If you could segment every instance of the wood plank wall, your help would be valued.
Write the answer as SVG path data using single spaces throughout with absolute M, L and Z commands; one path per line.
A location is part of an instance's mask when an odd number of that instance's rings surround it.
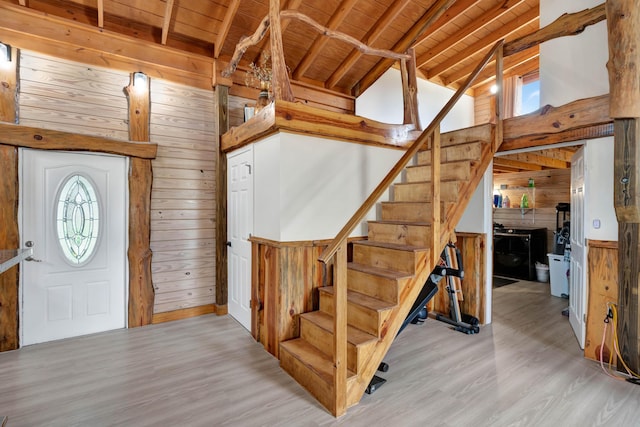
M 599 355 L 604 326 L 604 319 L 607 313 L 607 301 L 617 305 L 618 301 L 618 242 L 588 240 L 587 244 L 588 248 L 588 300 L 584 357 L 593 360 L 599 360 Z M 614 351 L 612 336 L 609 330 L 603 353 L 605 362 L 609 361 L 606 353 Z M 614 357 L 614 367 L 616 358 Z
M 229 100 L 229 127 L 236 127 L 244 123 L 244 106 L 246 105 L 253 106 L 257 100 L 242 97 L 237 95 L 232 95 L 230 94 L 228 98 Z
M 523 216 L 521 209 L 509 209 L 499 208 L 493 210 L 493 221 L 509 227 L 542 227 L 547 228 L 547 251 L 553 251 L 553 234 L 556 223 L 556 213 L 555 206 L 562 202 L 570 203 L 570 196 L 571 174 L 570 168 L 538 171 L 498 174 L 494 174 L 494 189 L 505 183 L 509 188 L 518 187 L 527 187 L 529 178 L 533 178 L 535 183 L 535 213 L 533 210 L 525 211 Z M 509 194 L 515 193 L 520 194 L 519 190 L 508 190 Z M 511 201 L 519 204 L 519 199 Z
M 476 94 L 474 100 L 474 124 L 477 125 L 489 123 L 494 119 L 495 113 L 494 115 L 495 108 L 493 104 L 494 95 L 487 91 L 480 94 Z
M 212 91 L 193 88 L 155 79 L 151 79 L 151 142 L 158 143 L 158 158 L 153 161 L 152 210 L 151 237 L 153 282 L 156 292 L 154 312 L 157 313 L 215 304 L 215 161 L 217 153 L 216 105 Z M 89 66 L 29 52 L 21 52 L 19 110 L 20 124 L 90 135 L 98 135 L 128 141 L 128 116 L 127 101 L 123 89 L 131 81 L 128 73 Z
M 31 52 L 22 51 L 20 59 L 19 116 L 19 123 L 23 125 L 90 135 L 96 135 L 128 141 L 128 118 L 127 99 L 122 89 L 129 84 L 129 75 L 123 72 L 87 66 L 83 64 L 67 61 Z
M 156 292 L 154 313 L 183 309 L 215 303 L 215 226 L 216 164 L 218 143 L 216 123 L 217 109 L 214 92 L 151 79 L 151 141 L 158 144 L 158 156 L 152 163 L 154 176 L 151 205 L 151 247 L 153 252 L 152 269 L 154 288 Z

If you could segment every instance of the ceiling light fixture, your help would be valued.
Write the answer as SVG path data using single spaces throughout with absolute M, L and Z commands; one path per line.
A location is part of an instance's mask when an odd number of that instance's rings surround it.
M 0 61 L 5 62 L 11 62 L 11 54 L 12 50 L 10 45 L 0 42 Z
M 143 92 L 148 89 L 148 79 L 147 75 L 142 72 L 138 71 L 140 72 L 134 72 L 133 75 L 133 86 L 136 92 Z

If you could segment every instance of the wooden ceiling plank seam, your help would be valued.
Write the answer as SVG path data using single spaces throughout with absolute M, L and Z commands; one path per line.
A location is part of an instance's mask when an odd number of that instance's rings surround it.
M 100 28 L 104 28 L 104 0 L 97 0 L 97 7 L 98 27 Z
M 510 154 L 499 157 L 503 159 L 507 159 L 524 163 L 528 163 L 538 165 L 546 168 L 561 169 L 565 169 L 570 167 L 570 162 L 565 161 L 551 157 L 547 157 L 543 155 L 530 152 L 526 153 L 522 153 Z
M 170 27 L 173 12 L 174 0 L 166 0 L 166 5 L 163 20 L 161 40 L 161 45 L 166 45 Z
M 530 23 L 539 19 L 539 11 L 537 7 L 533 7 L 523 14 L 518 16 L 501 27 L 498 31 L 490 33 L 489 35 L 466 47 L 457 54 L 438 64 L 432 68 L 427 70 L 426 74 L 428 79 L 441 75 L 462 61 L 481 53 L 485 51 L 498 40 L 507 38 L 507 37 Z
M 362 40 L 363 44 L 372 46 L 378 38 L 397 17 L 408 3 L 409 4 L 412 0 L 395 0 L 393 4 L 385 12 L 375 24 L 367 33 Z M 345 59 L 331 75 L 325 84 L 326 88 L 330 89 L 334 88 L 351 67 L 355 64 L 363 54 L 358 50 L 354 48 Z
M 396 52 L 405 52 L 426 29 L 434 23 L 438 19 L 454 4 L 455 0 L 436 0 L 425 12 L 422 16 L 391 49 Z M 380 77 L 394 62 L 389 59 L 381 59 L 365 77 L 352 86 L 352 94 L 357 97 Z
M 417 65 L 420 69 L 453 46 L 461 42 L 480 29 L 506 13 L 511 9 L 521 4 L 526 0 L 505 0 L 504 2 L 489 10 L 474 20 L 471 25 L 466 25 L 459 31 L 447 38 L 447 42 L 438 44 L 436 47 L 428 51 L 417 59 Z
M 539 56 L 539 46 L 535 46 L 527 50 L 506 58 L 504 62 L 505 72 L 527 61 Z M 463 79 L 470 74 L 473 64 L 456 71 L 450 75 L 444 77 L 443 81 L 446 87 Z M 495 77 L 492 69 L 488 68 L 477 77 L 476 84 L 479 85 L 487 80 Z
M 218 58 L 222 49 L 224 41 L 227 37 L 232 24 L 234 18 L 240 5 L 240 0 L 232 0 L 225 14 L 225 16 L 217 37 L 214 44 L 214 58 Z
M 313 63 L 322 49 L 330 39 L 320 34 L 316 36 L 312 44 L 292 74 L 293 78 L 297 80 L 303 75 Z M 336 30 L 346 18 L 358 1 L 359 0 L 343 0 L 330 18 L 326 25 L 329 30 Z
M 478 4 L 481 0 L 462 0 L 457 2 L 453 5 L 420 36 L 413 45 L 413 47 L 417 47 L 426 41 L 429 37 L 431 35 L 446 25 L 450 24 L 455 21 L 455 19 L 462 15 L 470 9 Z

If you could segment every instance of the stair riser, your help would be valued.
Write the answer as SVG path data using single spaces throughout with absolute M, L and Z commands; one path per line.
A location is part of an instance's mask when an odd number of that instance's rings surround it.
M 412 251 L 406 251 L 374 246 L 362 245 L 354 243 L 353 248 L 353 262 L 385 269 L 389 269 L 413 274 L 416 269 L 416 254 Z
M 430 243 L 431 231 L 431 227 L 424 225 L 396 224 L 389 224 L 370 222 L 368 228 L 368 237 L 370 241 L 402 244 L 406 245 L 427 247 Z
M 393 200 L 400 202 L 423 202 L 431 200 L 433 193 L 431 183 L 409 183 L 407 184 L 395 185 L 393 189 Z M 454 181 L 446 181 L 441 183 L 441 187 L 440 192 L 442 201 L 455 202 L 458 200 L 458 193 L 459 189 L 458 182 Z
M 465 160 L 475 160 L 481 157 L 483 143 L 479 142 L 455 145 L 441 148 L 441 162 L 444 163 Z M 431 164 L 431 150 L 420 151 L 417 156 L 417 164 L 422 165 L 427 165 Z M 447 167 L 444 164 L 443 167 Z
M 382 204 L 381 216 L 383 221 L 395 221 L 418 222 L 430 222 L 431 218 L 431 203 L 421 203 L 417 202 L 411 203 L 400 203 L 386 202 Z M 441 218 L 444 218 L 445 212 L 445 205 L 441 203 L 441 208 L 440 212 Z
M 324 406 L 332 413 L 334 413 L 334 402 L 332 398 L 333 392 L 333 385 L 326 382 L 303 362 L 286 350 L 281 348 L 280 355 L 280 364 L 282 368 L 300 384 L 306 389 Z
M 333 334 L 301 316 L 300 331 L 300 337 L 304 339 L 328 356 L 332 356 L 334 347 Z M 347 369 L 357 373 L 359 368 L 358 363 L 359 358 L 362 361 L 358 356 L 358 350 L 354 344 L 347 342 Z
M 347 315 L 347 322 L 348 324 L 379 338 L 385 331 L 385 322 L 388 317 L 391 310 L 379 311 L 372 310 L 362 306 L 348 302 Z M 320 310 L 332 316 L 334 313 L 333 296 L 329 293 L 320 292 Z
M 441 181 L 464 181 L 469 180 L 471 176 L 469 164 L 467 163 L 456 163 L 447 167 L 443 166 L 441 169 Z M 431 181 L 431 166 L 418 166 L 406 168 L 406 182 L 414 182 Z
M 373 297 L 395 304 L 398 302 L 398 298 L 399 290 L 401 285 L 398 280 L 387 278 L 370 274 L 356 270 L 349 269 L 347 281 L 349 290 L 355 291 Z

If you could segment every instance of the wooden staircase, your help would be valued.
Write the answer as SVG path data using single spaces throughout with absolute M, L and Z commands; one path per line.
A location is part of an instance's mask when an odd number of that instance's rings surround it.
M 280 344 L 280 365 L 323 404 L 335 417 L 344 414 L 347 408 L 358 403 L 379 365 L 382 361 L 428 277 L 438 261 L 440 252 L 450 238 L 472 195 L 501 141 L 501 101 L 497 102 L 498 125 L 463 130 L 442 140 L 439 125 L 492 57 L 496 56 L 497 81 L 502 81 L 502 41 L 499 41 L 487 54 L 467 79 L 346 224 L 319 258 L 333 274 L 333 286 L 320 288 L 319 311 L 301 315 L 300 337 Z M 347 258 L 347 238 L 389 187 L 393 190 L 393 200 L 382 204 L 379 220 L 370 222 L 368 240 L 354 243 L 351 263 Z M 402 172 L 403 184 L 393 184 Z
M 430 254 L 432 225 L 424 220 L 429 217 L 433 187 L 430 181 L 430 149 L 416 154 L 415 164 L 406 167 L 403 182 L 393 186 L 393 201 L 383 202 L 379 221 L 369 221 L 369 240 L 354 242 L 352 261 L 348 263 L 347 278 L 347 355 L 346 406 L 351 406 L 359 402 L 368 384 L 387 351 L 428 275 L 434 267 Z M 300 337 L 280 344 L 280 365 L 320 401 L 330 411 L 335 414 L 334 393 L 334 342 L 333 338 L 334 290 L 333 286 L 320 289 L 319 310 L 300 315 Z M 458 144 L 454 142 L 441 149 L 442 169 L 440 191 L 442 195 L 440 206 L 442 219 L 440 243 L 444 247 L 492 157 L 491 141 L 469 141 Z

